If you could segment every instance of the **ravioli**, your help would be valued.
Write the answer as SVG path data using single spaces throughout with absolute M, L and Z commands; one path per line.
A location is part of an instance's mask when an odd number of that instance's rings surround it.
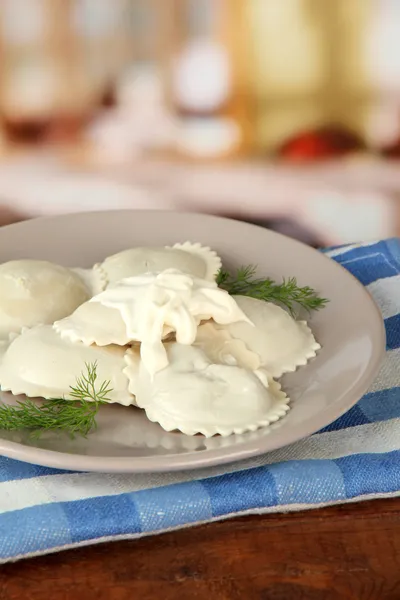
M 216 252 L 209 247 L 198 243 L 194 243 L 187 241 L 183 243 L 175 243 L 171 248 L 177 250 L 181 250 L 192 255 L 200 257 L 204 262 L 206 266 L 206 270 L 202 278 L 211 281 L 215 280 L 222 266 L 222 261 Z M 167 248 L 170 248 L 168 245 Z
M 316 352 L 321 346 L 315 339 L 311 330 L 307 325 L 306 321 L 296 321 L 284 310 L 274 304 L 243 296 L 232 296 L 238 305 L 253 325 L 243 321 L 230 324 L 222 328 L 234 338 L 243 341 L 249 350 L 259 356 L 261 367 L 265 368 L 275 379 L 285 373 L 295 371 L 297 367 L 305 365 L 308 360 L 316 356 Z M 217 329 L 222 327 L 216 324 Z
M 81 342 L 86 345 L 96 344 L 98 346 L 106 346 L 112 344 L 123 346 L 131 342 L 130 336 L 128 335 L 125 323 L 118 309 L 105 306 L 97 302 L 88 301 L 80 306 L 69 316 L 54 323 L 54 329 L 64 339 L 73 342 Z
M 183 272 L 203 279 L 214 280 L 221 265 L 221 261 L 215 252 L 198 244 L 187 243 L 171 247 L 143 247 L 131 248 L 106 258 L 104 262 L 96 265 L 95 268 L 107 281 L 111 285 L 123 279 L 151 272 L 155 273 L 171 268 L 177 269 Z
M 107 285 L 107 281 L 105 275 L 101 272 L 95 269 L 91 268 L 90 269 L 84 268 L 72 268 L 71 271 L 77 274 L 82 281 L 85 285 L 88 291 L 89 297 L 96 295 L 105 289 Z
M 218 434 L 224 436 L 252 431 L 276 421 L 287 413 L 289 400 L 278 384 L 262 372 L 253 372 L 239 367 L 212 363 L 200 348 L 184 346 L 175 342 L 165 344 L 169 363 L 166 368 L 158 372 L 152 377 L 144 367 L 137 349 L 129 349 L 126 356 L 127 367 L 124 371 L 130 380 L 129 390 L 136 396 L 137 406 L 144 409 L 149 420 L 159 423 L 166 431 L 178 430 L 188 435 L 202 434 L 208 437 Z
M 23 331 L 20 335 L 14 337 L 7 347 L 2 349 L 3 354 L 0 363 L 0 383 L 2 391 L 9 391 L 15 395 L 24 394 L 29 397 L 41 397 L 45 398 L 62 397 L 69 398 L 70 386 L 76 385 L 76 380 L 86 371 L 84 363 L 97 363 L 97 377 L 100 385 L 105 381 L 109 381 L 112 389 L 109 395 L 110 402 L 126 405 L 134 404 L 134 399 L 128 388 L 128 379 L 124 372 L 126 365 L 124 357 L 127 348 L 115 346 L 100 348 L 96 346 L 88 346 L 63 340 L 50 325 L 40 325 Z
M 198 327 L 194 346 L 202 349 L 212 362 L 217 363 L 242 367 L 254 371 L 260 368 L 261 363 L 258 354 L 250 351 L 242 340 L 232 338 L 232 337 L 226 329 L 218 328 L 213 321 L 209 321 L 202 324 Z
M 105 345 L 113 343 L 124 344 L 132 342 L 141 342 L 141 358 L 149 371 L 153 373 L 167 366 L 168 360 L 162 342 L 169 333 L 175 332 L 177 341 L 190 346 L 195 340 L 198 326 L 202 320 L 212 319 L 223 324 L 246 318 L 230 295 L 218 287 L 216 283 L 200 279 L 173 269 L 167 269 L 160 273 L 148 273 L 124 279 L 94 297 L 69 317 L 55 323 L 54 327 L 64 338 L 89 344 Z
M 70 314 L 81 304 L 88 299 L 89 293 L 84 283 L 77 274 L 67 268 L 46 261 L 32 260 L 15 260 L 0 265 L 0 337 L 6 337 L 12 332 L 19 332 L 25 327 L 32 327 L 39 324 L 49 324 Z

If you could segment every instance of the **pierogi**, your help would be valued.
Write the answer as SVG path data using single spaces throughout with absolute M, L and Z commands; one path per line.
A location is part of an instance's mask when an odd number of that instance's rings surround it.
M 140 247 L 128 249 L 108 257 L 102 263 L 96 264 L 95 268 L 107 282 L 107 285 L 112 285 L 123 279 L 152 272 L 157 273 L 171 268 L 176 269 L 202 279 L 213 281 L 221 266 L 221 261 L 217 254 L 209 248 L 187 242 L 183 244 L 176 244 L 172 247 Z
M 261 367 L 265 368 L 274 378 L 279 378 L 285 373 L 295 371 L 297 367 L 303 366 L 312 358 L 316 356 L 316 352 L 320 347 L 306 321 L 296 321 L 284 310 L 275 304 L 244 296 L 232 296 L 237 304 L 248 318 L 248 322 L 244 321 L 225 325 L 223 329 L 231 335 L 233 339 L 241 340 L 246 346 L 248 350 L 258 355 Z M 217 328 L 222 328 L 218 324 Z
M 69 269 L 47 261 L 31 260 L 15 260 L 0 265 L 0 337 L 6 337 L 11 333 L 17 333 L 26 327 L 32 327 L 39 324 L 52 324 L 55 320 L 63 318 L 69 315 L 80 305 L 90 297 L 87 287 L 78 275 Z
M 274 382 L 265 372 L 257 371 L 253 372 L 239 367 L 213 363 L 199 347 L 186 346 L 173 342 L 165 344 L 168 357 L 168 366 L 152 377 L 144 366 L 136 349 L 128 350 L 126 359 L 128 366 L 125 372 L 130 380 L 130 392 L 136 396 L 137 405 L 145 410 L 147 416 L 151 421 L 159 423 L 166 431 L 178 430 L 188 435 L 202 434 L 208 438 L 216 434 L 224 436 L 252 431 L 276 421 L 288 411 L 288 399 L 278 383 Z
M 111 390 L 108 401 L 128 405 L 134 403 L 134 399 L 128 388 L 128 379 L 124 371 L 126 367 L 124 359 L 126 348 L 114 345 L 103 348 L 74 343 L 62 339 L 50 325 L 41 325 L 33 328 L 24 330 L 21 334 L 14 336 L 8 345 L 0 348 L 2 354 L 0 364 L 0 383 L 2 391 L 9 391 L 16 395 L 23 394 L 29 397 L 55 398 L 64 397 L 68 400 L 71 386 L 76 385 L 76 381 L 84 371 L 85 364 L 96 364 L 98 382 L 109 381 Z

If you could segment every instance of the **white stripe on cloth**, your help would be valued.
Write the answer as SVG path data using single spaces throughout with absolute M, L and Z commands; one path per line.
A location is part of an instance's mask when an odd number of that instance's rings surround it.
M 377 243 L 378 239 L 373 241 L 359 243 L 355 243 L 351 244 L 331 250 L 325 253 L 325 255 L 332 258 L 340 255 L 350 250 L 355 249 L 361 247 L 366 247 L 371 246 Z
M 400 348 L 389 351 L 386 352 L 385 357 L 379 372 L 372 385 L 368 390 L 368 393 L 399 387 L 400 373 L 399 375 L 400 355 Z
M 382 313 L 384 319 L 394 316 L 400 313 L 400 275 L 396 275 L 391 277 L 377 280 L 367 286 L 367 288 L 374 298 Z
M 386 453 L 400 449 L 400 418 L 354 427 L 344 430 L 324 433 L 304 439 L 288 447 L 274 451 L 256 458 L 232 464 L 197 470 L 167 473 L 141 474 L 115 474 L 81 473 L 52 475 L 4 482 L 0 483 L 0 514 L 44 504 L 83 500 L 101 496 L 111 496 L 201 479 L 208 478 L 245 469 L 264 466 L 278 462 L 293 460 L 333 459 L 349 455 L 371 453 Z

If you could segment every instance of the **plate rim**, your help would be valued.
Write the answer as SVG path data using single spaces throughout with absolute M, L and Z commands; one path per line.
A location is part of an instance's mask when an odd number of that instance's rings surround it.
M 0 455 L 19 461 L 66 471 L 110 473 L 148 473 L 192 470 L 233 463 L 258 456 L 290 445 L 308 437 L 339 418 L 360 400 L 378 373 L 386 352 L 386 335 L 383 317 L 374 299 L 366 287 L 344 267 L 325 254 L 299 241 L 279 233 L 248 222 L 242 222 L 248 229 L 253 228 L 264 231 L 268 235 L 289 240 L 291 244 L 298 244 L 311 252 L 315 252 L 361 289 L 376 317 L 375 325 L 378 340 L 368 363 L 368 371 L 350 388 L 342 396 L 339 411 L 337 403 L 329 406 L 321 413 L 320 424 L 316 427 L 317 417 L 297 435 L 287 436 L 288 440 L 282 445 L 278 440 L 263 449 L 262 438 L 247 442 L 242 447 L 235 445 L 198 452 L 194 451 L 174 454 L 156 455 L 156 465 L 154 456 L 144 457 L 93 456 L 63 452 L 30 446 L 0 438 Z M 190 211 L 121 208 L 123 209 L 87 211 L 42 216 L 2 227 L 0 231 L 0 237 L 3 230 L 21 229 L 29 225 L 32 221 L 49 222 L 100 215 L 122 213 L 158 215 L 175 213 L 192 218 L 196 216 L 227 222 L 239 223 L 238 219 Z

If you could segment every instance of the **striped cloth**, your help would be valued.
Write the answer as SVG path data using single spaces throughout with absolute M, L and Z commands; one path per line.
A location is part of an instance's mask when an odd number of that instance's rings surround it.
M 251 513 L 266 513 L 314 508 L 331 504 L 400 495 L 400 241 L 391 239 L 369 244 L 358 244 L 327 250 L 327 254 L 354 274 L 373 294 L 383 313 L 387 334 L 387 355 L 378 378 L 361 401 L 346 414 L 320 432 L 293 445 L 241 463 L 198 471 L 161 474 L 122 475 L 64 472 L 0 458 L 0 561 L 3 562 L 87 544 L 148 535 L 186 526 Z

